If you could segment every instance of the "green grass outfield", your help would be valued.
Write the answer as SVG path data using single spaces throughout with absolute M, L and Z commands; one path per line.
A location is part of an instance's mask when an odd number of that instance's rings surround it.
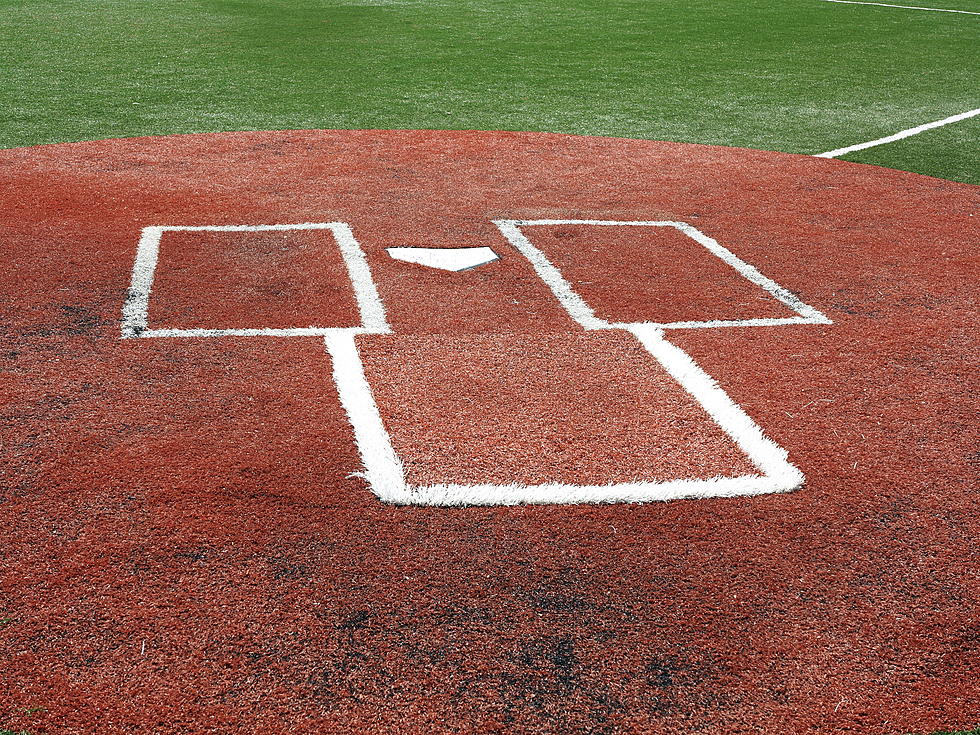
M 281 128 L 425 128 L 533 130 L 718 144 L 813 154 L 874 139 L 980 106 L 980 77 L 975 54 L 980 43 L 980 16 L 799 0 L 356 0 L 341 3 L 310 0 L 168 0 L 150 3 L 131 0 L 0 0 L 0 147 L 150 134 Z M 846 157 L 846 158 L 980 184 L 980 117 Z M 911 0 L 907 4 L 980 11 L 980 0 Z

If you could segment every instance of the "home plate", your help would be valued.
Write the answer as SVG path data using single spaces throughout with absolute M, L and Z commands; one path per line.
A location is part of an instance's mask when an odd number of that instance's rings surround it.
M 499 256 L 489 247 L 435 248 L 405 247 L 393 247 L 386 250 L 393 259 L 426 266 L 438 269 L 456 272 L 467 270 L 498 260 Z

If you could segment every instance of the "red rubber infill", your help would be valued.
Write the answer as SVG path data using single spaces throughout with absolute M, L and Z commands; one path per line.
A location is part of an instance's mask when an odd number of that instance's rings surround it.
M 163 232 L 160 243 L 159 262 L 155 275 L 149 327 L 223 329 L 247 328 L 258 325 L 274 328 L 310 327 L 354 327 L 360 323 L 355 296 L 339 251 L 331 233 L 325 230 L 240 232 L 236 231 L 178 231 Z
M 132 139 L 0 151 L 0 366 L 0 727 L 37 734 L 228 733 L 907 733 L 980 723 L 977 546 L 977 248 L 978 188 L 846 162 L 736 149 L 525 133 L 306 131 Z M 541 394 L 530 397 L 529 414 L 554 408 L 592 348 L 546 357 L 546 335 L 590 341 L 496 228 L 494 218 L 687 221 L 829 316 L 834 324 L 676 331 L 669 334 L 783 448 L 808 478 L 794 494 L 634 505 L 443 508 L 384 506 L 368 490 L 321 338 L 118 339 L 140 230 L 149 225 L 227 225 L 348 221 L 365 251 L 394 335 L 360 338 L 388 413 L 402 424 L 392 437 L 434 437 L 451 425 L 459 456 L 478 457 L 469 419 L 452 400 L 485 395 L 468 378 L 499 368 L 512 401 L 522 365 Z M 262 256 L 250 280 L 235 281 L 238 265 L 207 262 L 223 248 L 238 248 L 234 264 L 249 257 L 243 240 L 221 236 L 162 249 L 151 326 L 283 326 L 245 323 L 282 314 L 294 325 L 322 315 L 340 325 L 351 316 L 348 293 L 324 294 L 317 279 L 338 262 L 282 253 L 280 284 Z M 671 299 L 616 297 L 605 263 L 630 261 L 630 239 L 609 240 L 605 255 L 557 237 L 541 247 L 576 272 L 577 285 L 597 271 L 595 299 L 630 314 L 678 303 L 700 316 L 740 282 L 664 260 Z M 391 260 L 385 246 L 493 246 L 501 261 L 455 275 Z M 554 426 L 554 434 L 632 441 L 643 416 L 626 408 L 641 395 L 673 400 L 648 374 L 607 399 L 620 421 L 610 434 L 593 423 Z M 416 386 L 459 385 L 460 394 L 433 397 L 440 425 L 409 416 L 412 397 L 398 370 Z M 600 445 L 593 457 L 573 446 L 567 456 L 592 475 L 607 461 Z M 583 392 L 566 396 L 576 418 L 601 415 Z M 227 295 L 217 300 L 189 288 L 205 277 Z M 609 375 L 623 379 L 638 356 L 624 353 Z M 456 334 L 474 358 L 444 344 Z M 485 405 L 504 424 L 503 405 Z M 647 269 L 662 255 L 638 256 Z
M 629 334 L 622 332 L 581 333 L 572 335 L 509 334 L 418 337 L 376 336 L 362 338 L 361 352 L 366 374 L 396 451 L 406 466 L 408 483 L 418 485 L 448 483 L 479 484 L 531 484 L 558 483 L 593 485 L 758 474 L 757 469 L 701 408 Z

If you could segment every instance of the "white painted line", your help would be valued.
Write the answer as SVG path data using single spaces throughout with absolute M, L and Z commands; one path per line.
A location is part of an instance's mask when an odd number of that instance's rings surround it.
M 767 291 L 775 298 L 812 323 L 828 324 L 832 323 L 830 319 L 813 307 L 805 303 L 792 293 L 764 275 L 753 266 L 739 258 L 735 254 L 689 224 L 679 222 L 671 224 L 702 245 L 750 281 Z
M 355 442 L 366 470 L 361 474 L 378 497 L 391 503 L 408 504 L 413 501 L 407 490 L 402 464 L 392 448 L 389 436 L 384 427 L 365 375 L 355 342 L 355 335 L 344 329 L 331 331 L 324 339 L 326 348 L 332 358 L 334 379 L 341 403 L 354 430 Z
M 733 320 L 684 321 L 664 323 L 643 323 L 653 327 L 664 329 L 689 329 L 712 328 L 772 326 L 829 323 L 818 319 L 795 316 L 780 318 L 757 318 Z M 612 327 L 623 328 L 629 328 L 633 323 L 613 323 Z
M 341 252 L 354 292 L 362 324 L 348 329 L 353 332 L 390 333 L 384 308 L 376 289 L 366 257 L 349 226 L 343 222 L 254 225 L 151 226 L 143 229 L 137 249 L 130 286 L 122 310 L 121 338 L 221 337 L 232 336 L 242 337 L 259 336 L 292 337 L 323 336 L 334 327 L 282 328 L 202 329 L 148 328 L 148 310 L 162 235 L 166 232 L 249 232 L 315 230 L 330 230 Z
M 251 328 L 229 329 L 185 328 L 169 328 L 147 329 L 138 336 L 145 338 L 208 338 L 231 337 L 316 337 L 325 336 L 338 328 L 312 327 L 304 328 Z M 377 333 L 372 330 L 366 330 L 359 328 L 345 328 L 351 333 Z
M 980 114 L 980 107 L 972 110 L 901 131 L 892 135 L 867 142 L 841 148 L 815 155 L 815 157 L 828 158 L 835 158 L 849 153 L 874 147 L 893 142 L 916 135 L 922 132 L 974 117 Z M 842 0 L 827 0 L 841 2 Z
M 674 379 L 688 391 L 723 430 L 732 438 L 751 460 L 772 482 L 767 492 L 786 492 L 798 488 L 803 482 L 803 474 L 789 462 L 787 452 L 764 435 L 762 430 L 717 384 L 710 376 L 706 373 L 681 349 L 665 340 L 662 331 L 649 325 L 632 325 L 629 330 L 671 375 Z
M 379 333 L 390 333 L 391 329 L 387 322 L 384 307 L 380 300 L 365 254 L 346 223 L 337 222 L 329 224 L 341 250 L 355 294 L 364 329 Z
M 499 259 L 496 253 L 489 247 L 434 248 L 414 247 L 391 247 L 386 249 L 389 256 L 396 260 L 453 272 L 459 272 L 472 269 L 495 261 Z
M 526 257 L 539 276 L 552 291 L 569 314 L 587 330 L 610 328 L 609 323 L 597 317 L 591 307 L 574 290 L 571 285 L 550 262 L 539 249 L 532 245 L 520 229 L 520 225 L 535 224 L 565 223 L 562 221 L 545 221 L 529 222 L 510 220 L 495 220 L 494 223 L 511 244 Z
M 333 361 L 334 377 L 341 403 L 353 428 L 355 440 L 364 468 L 363 477 L 374 494 L 383 501 L 403 505 L 456 506 L 486 505 L 646 502 L 686 498 L 729 497 L 790 491 L 802 483 L 802 474 L 785 460 L 785 452 L 763 436 L 761 430 L 697 367 L 683 351 L 667 343 L 657 330 L 640 326 L 637 337 L 658 361 L 671 360 L 668 371 L 687 391 L 697 391 L 696 399 L 746 453 L 754 463 L 771 471 L 770 475 L 759 474 L 652 482 L 620 483 L 605 485 L 574 485 L 559 483 L 531 485 L 509 484 L 442 484 L 418 486 L 407 484 L 404 468 L 395 452 L 366 378 L 353 335 L 346 330 L 333 330 L 324 340 Z
M 199 231 L 222 232 L 247 232 L 270 231 L 307 230 L 332 229 L 339 223 L 334 222 L 326 223 L 316 223 L 308 222 L 306 223 L 255 225 L 214 225 L 192 226 L 160 226 L 159 229 L 163 231 Z
M 612 324 L 596 316 L 595 311 L 575 291 L 558 270 L 522 231 L 521 227 L 571 225 L 598 226 L 670 227 L 678 230 L 697 242 L 748 280 L 766 291 L 776 299 L 797 313 L 798 317 L 763 319 L 690 321 L 661 324 L 647 323 L 660 328 L 703 328 L 737 326 L 770 326 L 782 324 L 832 324 L 831 320 L 821 312 L 803 301 L 726 248 L 688 223 L 672 221 L 559 220 L 496 220 L 496 224 L 503 234 L 531 263 L 539 275 L 574 319 L 587 329 L 625 328 L 630 325 L 620 323 Z
M 662 482 L 628 483 L 605 485 L 571 485 L 559 483 L 532 485 L 467 485 L 443 484 L 411 488 L 411 504 L 442 507 L 535 504 L 582 504 L 639 503 L 686 499 L 744 496 L 782 492 L 781 485 L 772 479 L 756 475 L 746 475 L 735 477 L 720 477 L 705 479 L 685 479 Z
M 959 10 L 927 7 L 889 4 L 874 2 L 867 2 L 856 0 L 825 0 L 823 1 L 847 4 L 868 5 L 895 8 L 910 9 L 928 11 L 976 15 L 980 15 L 980 12 Z
M 121 338 L 134 338 L 142 336 L 147 328 L 148 312 L 148 303 L 158 257 L 159 245 L 163 228 L 150 226 L 143 229 L 138 245 L 129 288 L 122 309 Z

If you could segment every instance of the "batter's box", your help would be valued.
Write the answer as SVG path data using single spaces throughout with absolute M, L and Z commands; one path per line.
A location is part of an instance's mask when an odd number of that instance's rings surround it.
M 569 313 L 587 329 L 618 328 L 641 323 L 668 329 L 795 324 L 829 324 L 831 320 L 689 223 L 669 221 L 543 220 L 498 220 L 496 224 L 504 235 L 531 263 Z
M 123 311 L 122 337 L 300 336 L 323 335 L 332 328 L 386 332 L 384 314 L 363 253 L 346 222 L 263 225 L 153 226 L 142 229 L 131 284 Z
M 350 421 L 369 487 L 382 500 L 398 504 L 453 505 L 536 503 L 626 502 L 787 492 L 802 485 L 803 475 L 778 445 L 682 350 L 665 339 L 665 329 L 831 323 L 827 317 L 687 223 L 659 221 L 547 220 L 496 220 L 500 233 L 530 262 L 542 283 L 584 331 L 565 334 L 541 334 L 531 319 L 526 334 L 393 336 L 363 252 L 347 224 L 339 222 L 290 225 L 147 227 L 142 232 L 122 320 L 122 337 L 323 336 L 340 401 Z M 575 239 L 587 228 L 623 228 L 627 232 L 670 232 L 675 247 L 693 242 L 716 259 L 715 276 L 742 278 L 733 288 L 752 305 L 763 296 L 792 315 L 744 315 L 740 318 L 657 320 L 668 302 L 643 293 L 623 312 L 615 313 L 634 282 L 587 263 L 601 246 L 577 248 L 593 278 L 572 277 L 589 302 L 526 233 L 556 227 L 555 239 Z M 615 249 L 634 253 L 643 238 L 632 237 Z M 565 257 L 560 264 L 571 272 L 582 265 Z M 734 300 L 715 294 L 700 306 Z M 682 270 L 660 281 L 678 286 Z M 151 290 L 154 298 L 154 320 L 150 319 Z M 684 300 L 684 287 L 673 298 Z

